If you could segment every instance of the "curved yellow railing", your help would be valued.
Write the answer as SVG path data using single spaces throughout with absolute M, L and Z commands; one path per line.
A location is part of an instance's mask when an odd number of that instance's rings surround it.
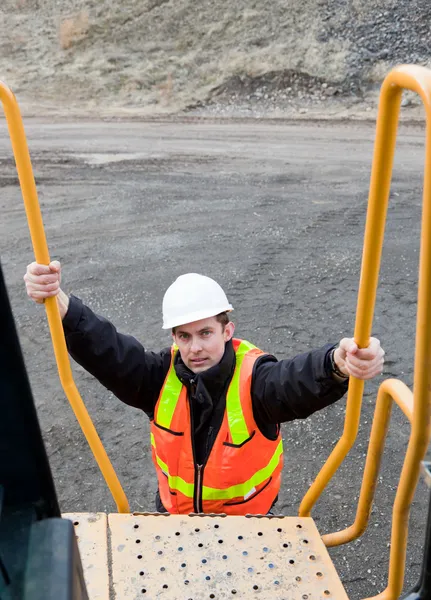
M 412 424 L 413 420 L 413 395 L 409 388 L 400 380 L 388 379 L 383 382 L 379 388 L 364 472 L 355 521 L 351 526 L 341 531 L 324 535 L 322 539 L 328 547 L 345 544 L 361 536 L 366 530 L 368 523 L 377 482 L 378 475 L 388 429 L 393 401 L 395 401 Z M 423 440 L 417 429 L 411 433 L 409 444 L 413 451 L 422 450 L 422 444 L 427 442 L 427 434 Z M 415 470 L 420 471 L 420 458 L 417 458 L 417 466 L 413 460 L 413 466 L 409 471 L 410 476 Z M 404 486 L 404 482 L 401 476 L 398 494 Z
M 371 332 L 386 218 L 402 89 L 408 89 L 417 92 L 423 101 L 426 115 L 426 147 L 421 238 L 413 395 L 402 383 L 395 380 L 384 382 L 379 391 L 368 456 L 355 523 L 345 530 L 323 537 L 328 546 L 346 543 L 361 535 L 366 528 L 373 498 L 379 464 L 387 429 L 392 398 L 398 403 L 412 424 L 411 435 L 394 505 L 388 587 L 375 599 L 396 600 L 401 592 L 404 576 L 405 556 L 409 510 L 419 476 L 420 462 L 424 457 L 430 438 L 431 340 L 431 71 L 420 66 L 402 65 L 392 70 L 383 82 L 380 99 L 370 189 L 354 336 L 360 348 L 366 346 Z M 299 516 L 309 516 L 312 508 L 325 487 L 344 459 L 356 439 L 359 423 L 363 389 L 363 382 L 351 377 L 348 395 L 343 435 L 301 503 Z
M 388 379 L 381 384 L 378 394 L 363 479 L 355 521 L 352 525 L 344 530 L 323 536 L 323 540 L 328 547 L 339 545 L 351 541 L 364 533 L 367 527 L 377 482 L 378 474 L 388 428 L 393 400 L 397 403 L 412 425 L 411 433 L 393 509 L 391 544 L 388 585 L 384 591 L 376 597 L 382 600 L 394 600 L 399 598 L 403 587 L 408 528 L 408 522 L 410 506 L 413 499 L 420 473 L 421 461 L 426 452 L 430 437 L 430 423 L 428 406 L 414 407 L 413 394 L 403 382 L 393 379 Z
M 59 374 L 62 386 L 114 499 L 119 512 L 125 513 L 129 512 L 129 505 L 125 494 L 74 382 L 67 351 L 61 319 L 55 298 L 49 298 L 45 303 L 46 311 Z M 36 261 L 41 264 L 49 264 L 50 260 L 30 157 L 20 111 L 15 97 L 9 88 L 0 81 L 0 98 L 4 109 L 26 212 L 35 256 Z

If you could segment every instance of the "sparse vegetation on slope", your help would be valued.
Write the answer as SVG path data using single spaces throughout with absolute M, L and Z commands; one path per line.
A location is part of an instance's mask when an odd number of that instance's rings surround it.
M 64 107 L 82 107 L 89 110 L 101 107 L 139 109 L 144 112 L 174 112 L 192 106 L 205 106 L 213 101 L 219 104 L 244 106 L 266 100 L 282 109 L 299 100 L 304 106 L 322 103 L 339 96 L 362 99 L 393 65 L 404 62 L 430 64 L 431 36 L 431 6 L 427 0 L 353 1 L 289 0 L 145 0 L 6 0 L 0 9 L 0 77 L 11 85 L 21 98 L 41 104 L 54 102 Z

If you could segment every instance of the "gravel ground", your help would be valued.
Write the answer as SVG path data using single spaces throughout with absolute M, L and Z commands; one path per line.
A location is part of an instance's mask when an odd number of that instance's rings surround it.
M 170 342 L 161 328 L 161 301 L 164 290 L 182 271 L 204 272 L 221 282 L 234 306 L 238 334 L 281 358 L 352 333 L 356 301 L 374 127 L 367 124 L 333 124 L 237 123 L 53 123 L 29 120 L 27 130 L 51 254 L 64 263 L 63 287 L 115 322 L 120 330 L 135 334 L 149 349 L 159 349 Z M 32 252 L 5 126 L 1 123 L 0 148 L 0 253 L 44 436 L 63 511 L 114 511 L 115 507 L 65 399 L 56 375 L 43 309 L 27 300 L 22 277 Z M 423 129 L 401 126 L 373 333 L 381 339 L 387 353 L 384 377 L 401 377 L 410 387 L 412 382 L 423 161 Z M 359 541 L 330 551 L 351 599 L 375 594 L 385 588 L 392 503 L 409 434 L 408 422 L 395 408 L 369 529 Z M 152 510 L 156 483 L 151 463 L 147 420 L 137 411 L 121 404 L 79 367 L 74 367 L 77 383 L 135 510 Z M 287 460 L 278 511 L 295 515 L 300 500 L 342 432 L 344 400 L 308 419 L 283 426 Z M 353 521 L 379 378 L 366 385 L 360 434 L 353 450 L 318 504 L 313 515 L 321 532 L 342 528 Z M 421 481 L 413 504 L 406 574 L 407 588 L 415 582 L 419 573 L 428 494 Z

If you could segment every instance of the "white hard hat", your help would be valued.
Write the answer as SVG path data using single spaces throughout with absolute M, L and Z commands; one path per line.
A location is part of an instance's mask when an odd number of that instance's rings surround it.
M 217 315 L 221 313 L 233 310 L 233 308 L 229 302 L 224 291 L 218 283 L 209 277 L 193 273 L 189 273 L 180 276 L 174 282 L 166 291 L 163 300 L 163 329 L 168 329 Z

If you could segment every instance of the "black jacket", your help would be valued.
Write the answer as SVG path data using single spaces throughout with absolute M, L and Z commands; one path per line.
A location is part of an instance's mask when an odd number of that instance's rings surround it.
M 170 365 L 171 351 L 169 347 L 157 352 L 146 351 L 139 341 L 133 337 L 119 333 L 112 323 L 94 313 L 77 298 L 72 296 L 63 324 L 68 350 L 73 358 L 122 401 L 129 405 L 142 410 L 152 419 L 156 403 Z M 277 436 L 280 423 L 304 418 L 340 399 L 347 391 L 347 383 L 339 383 L 331 377 L 329 354 L 334 345 L 328 344 L 321 348 L 298 355 L 293 358 L 279 361 L 272 355 L 264 355 L 256 361 L 253 372 L 251 393 L 255 420 L 260 430 L 266 437 L 273 439 Z M 225 406 L 226 394 L 235 366 L 235 355 L 232 344 L 228 342 L 222 359 L 219 364 L 197 375 L 186 367 L 178 353 L 175 367 L 178 377 L 187 387 L 192 409 L 192 420 L 193 442 L 196 464 L 205 463 L 222 422 Z

